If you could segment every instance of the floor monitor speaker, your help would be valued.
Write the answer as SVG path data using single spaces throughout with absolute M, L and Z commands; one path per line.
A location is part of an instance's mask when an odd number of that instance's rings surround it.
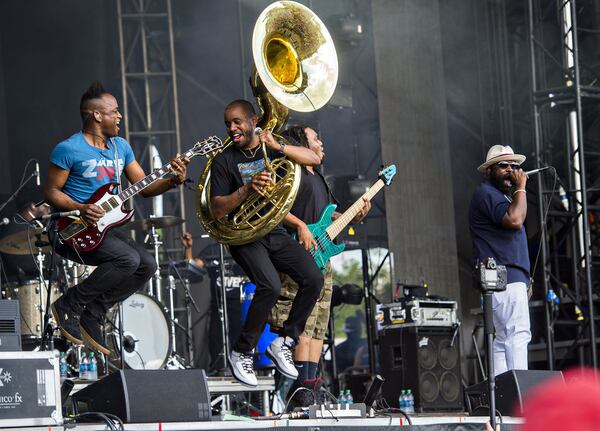
M 496 397 L 496 409 L 503 415 L 512 415 L 521 416 L 526 395 L 530 390 L 546 380 L 554 378 L 563 378 L 562 372 L 558 371 L 536 370 L 510 370 L 497 376 L 495 393 Z M 486 415 L 489 414 L 488 384 L 486 380 L 469 387 L 465 391 L 467 398 L 467 406 L 470 413 L 479 415 L 482 414 Z
M 110 413 L 115 415 L 125 422 L 132 423 L 199 421 L 211 420 L 211 408 L 206 375 L 203 369 L 188 369 L 186 370 L 121 370 L 109 375 L 79 391 L 72 396 L 74 411 L 78 413 L 85 412 L 97 412 Z

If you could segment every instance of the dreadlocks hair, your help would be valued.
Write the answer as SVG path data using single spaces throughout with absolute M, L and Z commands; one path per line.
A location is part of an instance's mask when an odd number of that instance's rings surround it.
M 90 117 L 92 113 L 91 104 L 92 101 L 100 99 L 103 94 L 108 94 L 104 87 L 100 81 L 93 81 L 81 97 L 80 106 L 80 114 L 83 124 L 85 125 Z
M 236 99 L 228 104 L 225 109 L 225 111 L 232 107 L 237 106 L 239 106 L 243 108 L 247 117 L 249 118 L 253 116 L 256 116 L 256 112 L 252 103 L 244 99 Z
M 293 140 L 299 145 L 304 147 L 309 148 L 308 139 L 306 134 L 305 129 L 310 126 L 302 124 L 300 125 L 295 125 L 288 128 L 285 133 L 288 136 Z

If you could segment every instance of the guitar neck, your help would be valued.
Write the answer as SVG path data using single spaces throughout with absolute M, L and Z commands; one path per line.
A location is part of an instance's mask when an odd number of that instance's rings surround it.
M 171 171 L 171 164 L 170 162 L 162 167 L 154 171 L 141 180 L 135 183 L 124 190 L 118 195 L 121 201 L 125 201 L 136 195 L 149 186 L 166 175 Z M 182 155 L 177 159 L 181 160 L 185 155 L 189 158 L 193 157 L 193 154 L 190 150 Z
M 171 171 L 171 162 L 156 170 L 141 180 L 124 190 L 118 195 L 121 201 L 125 201 L 136 195 L 149 186 L 166 175 Z M 214 151 L 222 146 L 221 140 L 213 136 L 195 144 L 193 148 L 179 156 L 178 160 L 181 160 L 185 157 L 191 158 L 197 155 L 205 155 Z
M 385 184 L 380 178 L 376 183 L 374 183 L 370 189 L 365 193 L 349 208 L 326 229 L 327 234 L 332 240 L 335 239 L 354 218 L 356 216 L 363 206 L 363 202 L 362 198 L 366 197 L 369 201 L 382 189 Z

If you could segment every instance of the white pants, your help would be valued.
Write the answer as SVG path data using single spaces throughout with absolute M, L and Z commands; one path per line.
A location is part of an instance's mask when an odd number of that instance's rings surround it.
M 527 346 L 531 338 L 527 288 L 526 284 L 522 282 L 508 284 L 506 290 L 502 292 L 497 292 L 492 295 L 493 317 L 495 329 L 495 339 L 493 345 L 495 376 L 511 369 L 528 369 L 528 353 Z

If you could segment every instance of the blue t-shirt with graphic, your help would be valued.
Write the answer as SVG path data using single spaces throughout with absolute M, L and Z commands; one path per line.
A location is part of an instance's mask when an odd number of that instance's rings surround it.
M 125 139 L 118 137 L 111 138 L 108 142 L 108 149 L 101 149 L 90 145 L 85 139 L 81 131 L 55 146 L 49 161 L 62 169 L 69 171 L 69 176 L 63 187 L 62 191 L 75 201 L 81 203 L 86 202 L 96 190 L 107 183 L 118 182 L 125 166 L 136 160 L 129 144 Z M 118 174 L 115 168 L 115 161 L 118 157 Z

